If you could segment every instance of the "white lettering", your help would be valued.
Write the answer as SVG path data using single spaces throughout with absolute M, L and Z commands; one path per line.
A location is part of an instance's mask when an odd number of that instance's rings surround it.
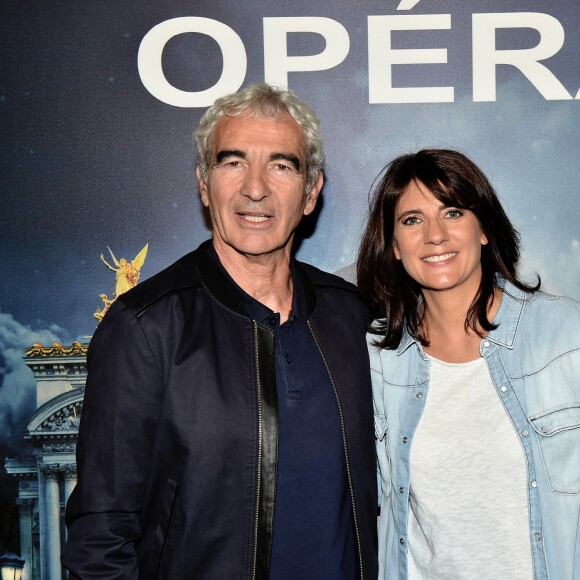
M 401 0 L 397 8 L 398 12 L 400 10 L 410 10 L 416 6 L 420 1 L 421 0 Z
M 206 107 L 225 94 L 238 90 L 244 82 L 248 65 L 245 47 L 237 33 L 224 23 L 203 17 L 183 17 L 165 21 L 152 28 L 142 40 L 138 54 L 138 69 L 143 85 L 154 97 L 167 104 L 179 107 Z M 562 25 L 556 18 L 544 13 L 516 12 L 506 13 L 472 14 L 473 59 L 473 101 L 496 101 L 497 70 L 500 65 L 516 67 L 546 100 L 580 100 L 580 88 L 574 97 L 542 61 L 554 56 L 563 46 L 565 35 Z M 394 31 L 451 30 L 451 14 L 409 15 L 368 15 L 368 69 L 369 103 L 450 103 L 454 101 L 454 86 L 394 86 L 393 69 L 394 65 L 448 64 L 447 48 L 393 49 Z M 342 24 L 329 18 L 317 17 L 265 17 L 263 21 L 264 45 L 264 80 L 274 85 L 287 87 L 290 72 L 327 70 L 342 64 L 350 49 L 349 33 Z M 163 72 L 163 52 L 168 42 L 175 36 L 188 33 L 203 34 L 215 40 L 221 52 L 223 63 L 219 80 L 212 86 L 200 91 L 184 91 L 169 83 Z M 530 29 L 539 33 L 540 41 L 532 48 L 500 49 L 496 46 L 497 29 Z M 320 35 L 325 43 L 324 49 L 314 55 L 292 56 L 288 54 L 288 38 L 291 33 L 307 33 Z M 420 0 L 400 0 L 397 10 L 411 10 Z M 205 71 L 201 69 L 198 73 L 203 80 Z
M 502 64 L 517 67 L 542 95 L 546 100 L 567 100 L 573 98 L 551 71 L 539 61 L 549 58 L 560 50 L 564 42 L 564 29 L 557 19 L 546 13 L 516 13 L 473 14 L 473 101 L 496 101 L 496 66 Z M 497 50 L 495 44 L 495 36 L 497 28 L 535 28 L 540 34 L 540 42 L 533 48 L 510 50 Z
M 391 33 L 395 30 L 418 30 L 451 29 L 451 15 L 399 15 L 395 16 L 368 16 L 369 90 L 369 103 L 403 103 L 454 102 L 454 87 L 414 87 L 394 88 L 392 81 L 392 66 L 396 64 L 440 63 L 447 63 L 447 49 L 393 49 L 391 45 Z
M 162 22 L 151 29 L 142 40 L 138 52 L 138 69 L 142 83 L 151 94 L 162 102 L 179 107 L 209 107 L 217 98 L 238 90 L 244 81 L 247 68 L 247 59 L 244 44 L 236 32 L 226 25 L 218 21 L 201 17 L 181 17 Z M 219 45 L 223 58 L 223 66 L 221 76 L 215 85 L 203 91 L 191 92 L 181 90 L 171 85 L 164 75 L 162 65 L 162 55 L 164 47 L 172 37 L 186 33 L 196 33 L 211 36 Z
M 327 70 L 340 64 L 346 57 L 350 48 L 350 40 L 347 30 L 338 22 L 329 18 L 317 17 L 269 17 L 263 19 L 264 37 L 264 75 L 265 81 L 273 85 L 284 87 L 288 87 L 288 72 Z M 293 32 L 307 32 L 320 34 L 326 40 L 326 48 L 320 53 L 315 55 L 301 56 L 289 56 L 287 50 L 287 35 Z

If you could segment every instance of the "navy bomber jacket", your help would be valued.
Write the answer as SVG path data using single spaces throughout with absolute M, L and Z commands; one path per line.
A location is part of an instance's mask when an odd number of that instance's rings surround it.
M 247 317 L 221 271 L 211 263 L 205 244 L 116 300 L 95 333 L 88 352 L 88 375 L 77 449 L 78 483 L 67 505 L 68 538 L 61 560 L 73 578 L 267 580 L 276 484 L 277 417 L 273 332 Z M 373 580 L 377 577 L 376 544 L 376 479 L 372 399 L 365 333 L 366 308 L 353 285 L 308 265 L 296 263 L 307 297 L 310 329 L 325 361 L 336 395 L 340 415 L 353 514 L 360 580 Z

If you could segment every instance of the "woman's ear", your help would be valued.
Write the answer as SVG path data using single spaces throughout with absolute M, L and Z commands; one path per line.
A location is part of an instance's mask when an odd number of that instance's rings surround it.
M 395 256 L 397 260 L 401 260 L 401 256 L 396 239 L 393 239 L 393 249 Z

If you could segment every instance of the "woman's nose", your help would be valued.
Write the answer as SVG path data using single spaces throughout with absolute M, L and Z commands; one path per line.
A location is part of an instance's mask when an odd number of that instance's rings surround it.
M 424 231 L 424 243 L 440 244 L 448 239 L 447 229 L 445 223 L 440 219 L 430 219 L 425 222 Z

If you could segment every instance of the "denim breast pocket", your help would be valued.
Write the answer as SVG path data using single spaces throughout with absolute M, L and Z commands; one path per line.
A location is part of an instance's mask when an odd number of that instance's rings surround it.
M 538 413 L 528 418 L 529 422 L 538 436 L 542 458 L 551 488 L 555 492 L 566 494 L 577 494 L 580 490 L 580 402 L 559 406 L 555 408 Z

